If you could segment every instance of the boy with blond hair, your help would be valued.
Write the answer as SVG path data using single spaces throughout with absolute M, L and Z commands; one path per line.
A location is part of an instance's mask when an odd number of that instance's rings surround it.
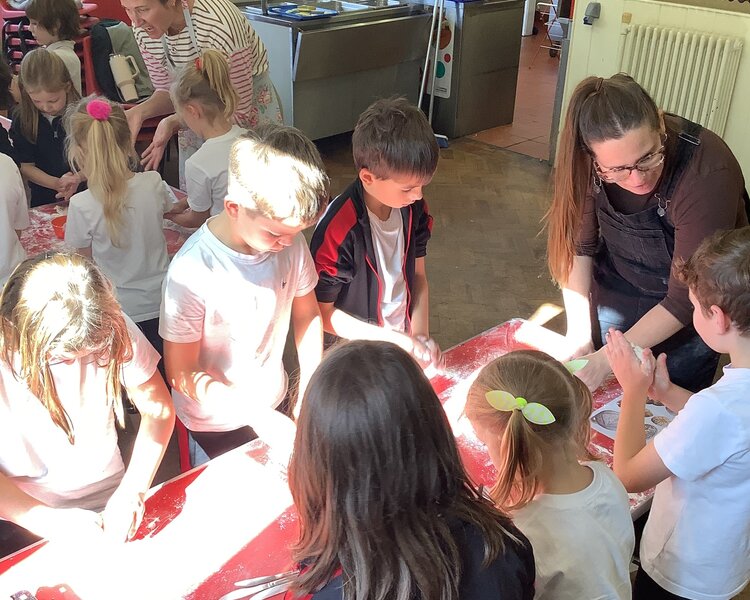
M 328 180 L 319 153 L 310 140 L 294 128 L 268 124 L 244 134 L 235 141 L 230 154 L 228 189 L 223 212 L 207 220 L 174 257 L 165 280 L 159 332 L 164 339 L 165 368 L 173 393 L 177 414 L 210 459 L 259 436 L 268 444 L 290 449 L 294 434 L 294 423 L 275 408 L 284 400 L 289 381 L 281 360 L 291 319 L 300 363 L 300 390 L 304 386 L 320 360 L 322 349 L 322 327 L 314 290 L 317 280 L 310 253 L 301 231 L 315 222 L 328 201 Z
M 614 448 L 614 470 L 629 492 L 644 491 L 656 486 L 652 507 L 641 541 L 640 554 L 641 565 L 634 584 L 633 599 L 689 598 L 699 600 L 727 600 L 739 594 L 750 579 L 750 226 L 735 230 L 717 233 L 706 239 L 691 257 L 677 271 L 679 278 L 687 284 L 694 309 L 692 322 L 703 341 L 717 352 L 729 354 L 731 361 L 715 385 L 694 394 L 671 383 L 663 354 L 655 360 L 650 350 L 644 350 L 640 362 L 622 333 L 611 330 L 605 351 L 624 392 Z M 647 396 L 664 404 L 678 415 L 646 445 L 644 429 L 644 410 Z
M 432 180 L 440 154 L 433 132 L 423 113 L 403 98 L 376 101 L 360 116 L 352 138 L 353 156 L 358 178 L 333 201 L 313 233 L 311 248 L 319 278 L 316 293 L 326 333 L 343 338 L 391 341 L 409 352 L 425 367 L 439 362 L 440 351 L 429 335 L 429 313 L 428 290 L 425 262 L 427 243 L 431 235 L 432 220 L 422 195 L 423 188 Z

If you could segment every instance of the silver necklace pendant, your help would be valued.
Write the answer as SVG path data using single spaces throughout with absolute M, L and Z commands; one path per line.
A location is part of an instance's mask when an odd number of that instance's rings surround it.
M 666 214 L 666 210 L 671 200 L 664 200 L 658 192 L 655 196 L 657 200 L 657 215 L 660 217 L 664 217 Z
M 658 216 L 662 217 L 665 216 L 666 212 L 665 209 L 660 206 L 658 206 L 657 211 Z

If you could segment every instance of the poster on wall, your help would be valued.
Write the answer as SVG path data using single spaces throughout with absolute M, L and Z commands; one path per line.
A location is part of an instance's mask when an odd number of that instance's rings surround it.
M 436 69 L 434 84 L 434 93 L 436 97 L 445 98 L 449 98 L 451 93 L 452 65 L 453 65 L 455 32 L 457 11 L 455 2 L 450 2 L 446 4 L 442 23 L 439 29 L 437 71 Z M 430 59 L 430 68 L 431 70 L 434 54 Z M 432 93 L 432 89 L 428 89 L 428 93 Z

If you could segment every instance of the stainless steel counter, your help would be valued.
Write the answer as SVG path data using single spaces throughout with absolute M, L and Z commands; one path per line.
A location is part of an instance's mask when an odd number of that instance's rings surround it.
M 377 98 L 401 94 L 415 103 L 418 95 L 420 67 L 426 50 L 430 15 L 420 6 L 409 5 L 399 0 L 363 0 L 355 2 L 336 0 L 317 0 L 306 4 L 339 11 L 336 16 L 300 21 L 265 13 L 260 0 L 248 2 L 234 1 L 248 18 L 268 49 L 271 77 L 281 98 L 285 122 L 301 128 L 312 140 L 352 130 L 360 113 Z M 279 6 L 280 2 L 270 2 L 267 7 Z

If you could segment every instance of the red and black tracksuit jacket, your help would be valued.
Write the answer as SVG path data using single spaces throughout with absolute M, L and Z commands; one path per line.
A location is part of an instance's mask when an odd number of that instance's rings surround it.
M 361 181 L 357 178 L 345 191 L 333 200 L 314 230 L 311 243 L 311 250 L 319 280 L 315 290 L 318 302 L 333 303 L 335 307 L 366 322 L 382 326 L 381 300 L 383 295 L 383 281 L 378 271 L 369 219 Z M 432 220 L 424 200 L 420 200 L 401 210 L 404 229 L 405 251 L 403 270 L 407 291 L 407 318 L 410 328 L 410 318 L 412 311 L 411 291 L 413 286 L 416 259 L 426 256 L 427 243 L 431 236 Z

